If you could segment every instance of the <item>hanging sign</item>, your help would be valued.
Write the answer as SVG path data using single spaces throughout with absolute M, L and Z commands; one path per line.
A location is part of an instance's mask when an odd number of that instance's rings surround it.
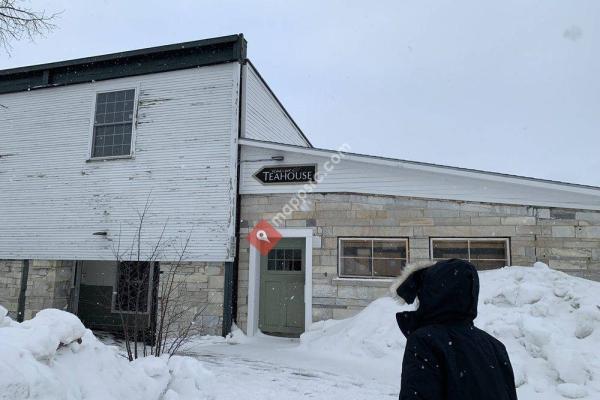
M 264 167 L 254 174 L 255 178 L 264 184 L 289 184 L 302 183 L 315 182 L 316 167 L 315 163 L 310 165 L 278 166 L 268 167 Z

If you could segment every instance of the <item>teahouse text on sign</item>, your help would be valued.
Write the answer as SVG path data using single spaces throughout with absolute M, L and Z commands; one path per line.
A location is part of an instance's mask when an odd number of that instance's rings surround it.
M 298 183 L 302 183 L 315 182 L 316 165 L 312 164 L 310 165 L 278 166 L 270 167 L 264 167 L 254 174 L 254 177 L 264 184 Z

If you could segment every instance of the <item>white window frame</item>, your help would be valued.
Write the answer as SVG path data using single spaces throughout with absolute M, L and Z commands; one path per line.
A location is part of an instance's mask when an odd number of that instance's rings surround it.
M 93 97 L 90 124 L 90 130 L 87 161 L 98 161 L 118 159 L 130 159 L 135 158 L 135 153 L 136 133 L 138 110 L 138 98 L 140 90 L 139 85 L 135 86 L 127 85 L 129 86 L 117 87 L 113 87 L 95 91 Z M 93 156 L 94 130 L 96 111 L 96 106 L 98 94 L 110 93 L 113 92 L 124 91 L 126 90 L 134 90 L 134 102 L 132 124 L 130 152 L 128 155 L 109 156 L 97 157 Z
M 504 242 L 506 250 L 506 256 L 505 261 L 507 266 L 511 265 L 510 238 L 504 237 L 501 238 L 497 237 L 430 237 L 429 245 L 430 251 L 429 253 L 431 260 L 441 260 L 433 257 L 433 242 L 437 240 L 442 241 L 465 241 L 469 242 L 482 241 L 489 241 Z M 467 251 L 468 253 L 468 259 L 467 261 L 471 262 L 470 248 L 470 244 L 468 243 Z M 488 259 L 491 261 L 496 261 L 496 259 Z
M 338 279 L 345 280 L 359 281 L 363 280 L 370 281 L 390 281 L 394 279 L 394 277 L 379 277 L 371 275 L 372 276 L 353 276 L 343 275 L 341 270 L 343 258 L 356 258 L 354 257 L 342 257 L 342 242 L 347 241 L 358 240 L 371 241 L 371 260 L 373 260 L 373 241 L 383 241 L 404 242 L 406 250 L 406 265 L 410 262 L 409 238 L 405 237 L 338 237 L 338 262 L 337 271 Z M 376 257 L 376 259 L 387 259 L 380 257 Z M 400 259 L 398 258 L 388 258 L 391 259 Z

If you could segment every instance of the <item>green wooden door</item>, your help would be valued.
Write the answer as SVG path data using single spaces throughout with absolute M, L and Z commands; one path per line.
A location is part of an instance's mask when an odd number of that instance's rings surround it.
M 266 256 L 261 256 L 260 287 L 260 300 L 259 327 L 262 332 L 278 335 L 296 337 L 304 332 L 305 307 L 304 300 L 305 265 L 305 238 L 283 238 L 278 243 Z

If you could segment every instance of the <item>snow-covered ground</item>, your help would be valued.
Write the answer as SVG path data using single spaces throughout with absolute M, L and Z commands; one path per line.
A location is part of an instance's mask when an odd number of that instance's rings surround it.
M 527 400 L 577 398 L 600 399 L 600 283 L 573 277 L 550 269 L 544 263 L 537 263 L 532 267 L 513 267 L 480 273 L 480 292 L 477 318 L 475 324 L 500 340 L 505 344 L 512 361 L 519 398 Z M 341 321 L 327 321 L 318 323 L 302 337 L 300 347 L 309 353 L 329 354 L 340 359 L 361 359 L 386 370 L 391 369 L 398 371 L 406 340 L 400 333 L 394 319 L 389 316 L 396 312 L 412 306 L 398 306 L 390 298 L 383 298 L 374 302 L 365 310 L 353 318 Z
M 129 363 L 119 353 L 118 348 L 101 343 L 71 315 L 55 310 L 45 310 L 28 322 L 18 324 L 0 316 L 0 399 L 118 399 L 237 399 L 241 397 L 251 400 L 318 398 L 335 399 L 397 399 L 405 340 L 395 323 L 394 313 L 411 306 L 399 306 L 390 298 L 381 298 L 354 317 L 339 321 L 317 322 L 299 341 L 262 336 L 247 339 L 239 330 L 230 338 L 200 337 L 185 348 L 185 356 L 169 360 L 149 358 Z M 571 277 L 538 263 L 535 267 L 514 267 L 480 273 L 481 289 L 477 325 L 504 342 L 512 359 L 520 400 L 556 400 L 568 398 L 600 399 L 600 283 Z M 81 336 L 83 343 L 72 342 Z M 57 349 L 59 343 L 69 344 Z
M 97 339 L 73 314 L 53 309 L 42 310 L 33 319 L 19 324 L 6 317 L 6 309 L 0 306 L 0 400 L 34 399 L 39 400 L 110 400 L 125 399 L 154 400 L 163 399 L 168 400 L 201 399 L 206 391 L 202 385 L 209 384 L 212 375 L 197 359 L 177 356 L 170 359 L 149 357 L 129 362 L 118 347 L 106 345 Z

